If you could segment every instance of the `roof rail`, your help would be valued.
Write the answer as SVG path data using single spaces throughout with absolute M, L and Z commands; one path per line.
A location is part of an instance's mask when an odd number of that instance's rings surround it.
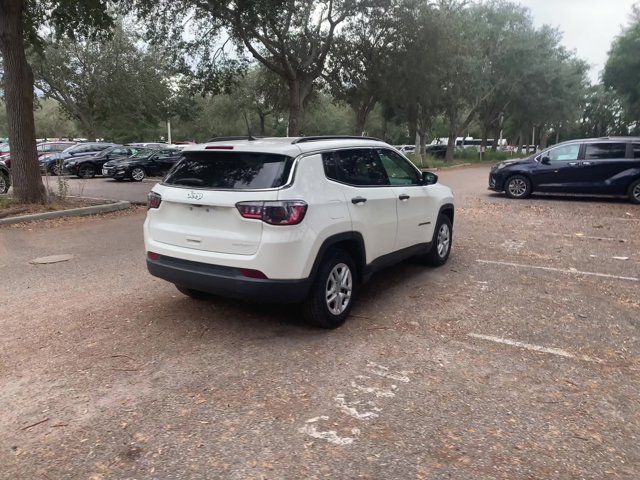
M 341 135 L 336 135 L 332 136 L 315 136 L 301 137 L 296 139 L 292 141 L 292 144 L 304 143 L 308 142 L 328 140 L 356 140 L 379 141 L 383 141 L 379 139 L 372 137 L 357 136 Z
M 210 143 L 223 142 L 243 140 L 253 141 L 255 140 L 264 138 L 265 137 L 257 136 L 224 136 L 220 137 L 215 137 L 206 141 L 205 143 Z

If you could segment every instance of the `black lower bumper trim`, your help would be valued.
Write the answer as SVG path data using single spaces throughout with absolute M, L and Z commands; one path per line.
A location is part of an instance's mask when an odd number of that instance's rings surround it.
M 196 262 L 160 255 L 157 260 L 151 260 L 147 257 L 147 268 L 152 275 L 180 286 L 204 292 L 222 296 L 264 303 L 299 303 L 307 297 L 311 284 L 311 279 L 290 280 L 254 279 L 243 276 L 240 269 Z

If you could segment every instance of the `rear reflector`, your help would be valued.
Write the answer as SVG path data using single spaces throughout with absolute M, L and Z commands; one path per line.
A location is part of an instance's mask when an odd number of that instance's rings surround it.
M 206 146 L 205 149 L 208 150 L 232 150 L 235 148 L 232 146 Z
M 158 260 L 160 255 L 154 252 L 149 251 L 148 253 L 147 251 L 147 258 L 150 260 L 154 261 Z
M 240 269 L 240 271 L 244 277 L 258 279 L 267 279 L 268 277 L 262 272 L 257 270 L 249 269 Z
M 243 218 L 261 220 L 266 223 L 273 225 L 296 225 L 302 222 L 306 214 L 308 205 L 302 201 L 254 201 L 250 202 L 240 202 L 235 205 Z

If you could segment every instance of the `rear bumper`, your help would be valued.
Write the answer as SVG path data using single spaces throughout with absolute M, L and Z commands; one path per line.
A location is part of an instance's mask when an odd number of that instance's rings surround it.
M 222 296 L 264 303 L 275 303 L 284 304 L 302 302 L 307 296 L 311 286 L 311 279 L 287 280 L 254 279 L 245 277 L 238 268 L 229 267 L 196 262 L 160 255 L 157 260 L 151 260 L 147 257 L 147 268 L 152 275 L 178 285 L 195 290 Z

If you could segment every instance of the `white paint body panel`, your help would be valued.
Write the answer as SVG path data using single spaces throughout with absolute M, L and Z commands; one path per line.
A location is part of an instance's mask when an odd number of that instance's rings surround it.
M 308 278 L 323 241 L 334 235 L 347 232 L 359 232 L 364 237 L 367 264 L 381 256 L 412 245 L 431 241 L 439 207 L 445 204 L 454 204 L 451 189 L 440 184 L 416 187 L 354 187 L 327 180 L 320 152 L 342 148 L 391 148 L 386 143 L 360 140 L 326 140 L 291 145 L 292 139 L 266 139 L 257 141 L 229 141 L 236 151 L 271 152 L 299 157 L 294 165 L 291 182 L 285 187 L 255 191 L 245 190 L 209 190 L 157 184 L 151 189 L 162 196 L 161 208 L 149 210 L 144 225 L 145 250 L 176 258 L 215 265 L 260 270 L 270 279 L 292 280 Z M 306 216 L 300 224 L 293 226 L 273 226 L 257 220 L 242 218 L 234 205 L 238 202 L 261 200 L 303 200 L 309 205 Z M 368 198 L 365 205 L 353 205 L 350 199 L 357 196 Z M 401 191 L 412 196 L 408 202 L 400 204 L 398 197 Z M 204 150 L 204 145 L 190 146 L 184 150 Z M 189 192 L 202 193 L 198 195 L 187 197 Z M 419 226 L 423 221 L 431 224 Z

